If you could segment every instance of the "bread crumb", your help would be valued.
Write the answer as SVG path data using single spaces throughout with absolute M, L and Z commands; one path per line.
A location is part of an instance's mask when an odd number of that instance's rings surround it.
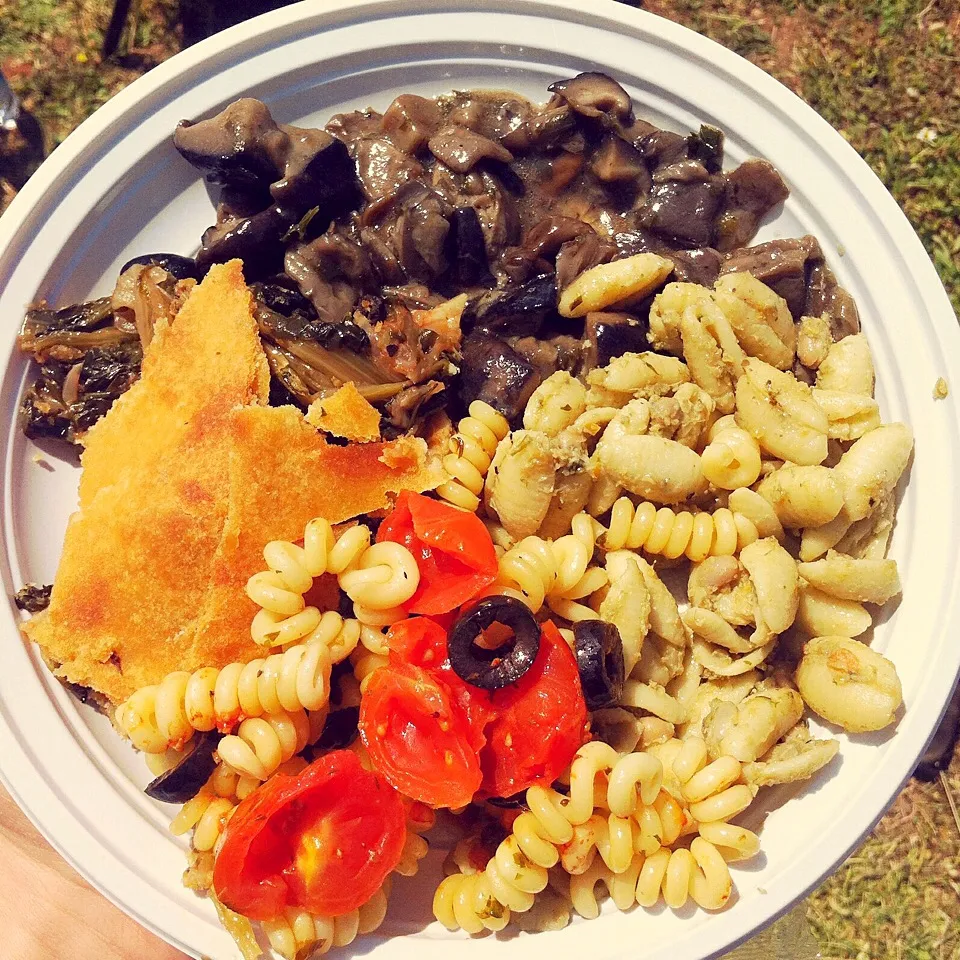
M 933 398 L 936 400 L 940 400 L 944 399 L 948 396 L 949 390 L 948 384 L 945 378 L 939 377 L 936 382 L 933 391 Z

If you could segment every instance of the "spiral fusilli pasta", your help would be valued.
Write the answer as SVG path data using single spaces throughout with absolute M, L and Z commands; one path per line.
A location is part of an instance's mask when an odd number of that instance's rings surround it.
M 292 758 L 320 736 L 327 712 L 309 714 L 302 710 L 286 713 L 280 713 L 261 718 L 248 718 L 241 723 L 235 734 L 226 736 L 220 741 L 217 752 L 223 764 L 241 776 L 263 781 L 269 778 L 281 765 Z
M 311 956 L 325 955 L 332 947 L 344 947 L 353 942 L 358 935 L 371 932 L 380 927 L 386 915 L 389 881 L 371 899 L 357 909 L 337 917 L 319 917 L 297 908 L 287 908 L 282 918 L 260 923 L 272 949 L 286 960 L 295 960 L 309 949 Z
M 533 906 L 535 895 L 548 886 L 548 871 L 559 863 L 570 873 L 588 870 L 597 852 L 613 872 L 627 871 L 638 849 L 658 850 L 665 832 L 675 841 L 684 822 L 680 805 L 661 791 L 662 765 L 653 755 L 639 753 L 621 758 L 610 746 L 596 740 L 580 748 L 569 771 L 569 794 L 538 786 L 530 787 L 526 795 L 527 809 L 515 819 L 509 836 L 499 845 L 483 870 L 475 874 L 461 873 L 445 878 L 435 894 L 434 913 L 448 929 L 462 928 L 472 933 L 500 929 L 508 923 L 511 912 L 525 912 Z M 676 822 L 675 830 L 664 829 L 658 806 L 667 822 Z M 607 775 L 602 787 L 596 787 L 599 774 Z
M 484 869 L 453 874 L 442 882 L 434 897 L 434 915 L 447 927 L 473 933 L 504 928 L 513 912 L 526 912 L 549 881 L 549 870 L 559 866 L 570 875 L 570 898 L 575 909 L 587 918 L 600 912 L 594 888 L 602 882 L 621 910 L 635 903 L 651 907 L 662 897 L 671 908 L 680 908 L 691 898 L 704 909 L 719 909 L 731 895 L 732 883 L 726 861 L 751 857 L 759 850 L 759 839 L 749 830 L 726 822 L 748 806 L 753 793 L 741 782 L 741 763 L 730 757 L 720 757 L 709 764 L 706 743 L 699 737 L 687 741 L 671 740 L 649 751 L 622 755 L 600 740 L 581 746 L 569 770 L 567 795 L 551 788 L 531 787 L 526 794 L 527 809 L 514 820 L 510 835 L 500 844 Z M 689 848 L 673 846 L 693 834 Z
M 611 512 L 610 525 L 599 541 L 602 548 L 608 551 L 627 548 L 675 559 L 683 555 L 697 563 L 707 557 L 733 555 L 741 548 L 759 538 L 756 528 L 747 517 L 724 508 L 708 513 L 679 512 L 647 502 L 636 505 L 626 496 L 616 500 Z
M 573 533 L 552 541 L 534 536 L 526 537 L 500 557 L 498 579 L 489 592 L 512 595 L 522 600 L 536 613 L 547 601 L 555 612 L 567 619 L 576 620 L 597 616 L 594 612 L 578 601 L 591 595 L 607 583 L 607 572 L 600 567 L 592 565 L 596 534 L 593 520 L 584 513 L 574 518 Z
M 141 688 L 116 709 L 115 720 L 117 727 L 141 751 L 158 755 L 171 747 L 179 748 L 193 736 L 194 731 L 230 730 L 243 719 L 299 710 L 318 711 L 329 701 L 331 666 L 352 652 L 366 630 L 355 620 L 345 620 L 332 610 L 324 614 L 312 640 L 289 647 L 285 651 L 245 663 L 232 663 L 221 669 L 203 668 L 192 673 L 178 671 L 170 674 L 157 685 Z
M 474 512 L 478 509 L 485 479 L 498 444 L 509 433 L 509 424 L 501 414 L 482 401 L 476 400 L 471 403 L 468 410 L 469 415 L 458 422 L 458 432 L 451 440 L 451 452 L 443 459 L 443 465 L 450 479 L 437 489 L 437 494 L 444 500 L 467 511 Z
M 271 541 L 262 551 L 268 570 L 252 575 L 246 586 L 246 594 L 261 607 L 251 623 L 251 635 L 256 643 L 267 646 L 280 646 L 316 638 L 323 629 L 323 616 L 316 607 L 306 605 L 304 595 L 312 586 L 315 578 L 328 573 L 337 575 L 340 587 L 359 608 L 365 623 L 377 621 L 376 612 L 393 611 L 410 598 L 419 586 L 419 569 L 413 556 L 403 545 L 390 542 L 371 544 L 370 529 L 360 524 L 347 529 L 337 540 L 330 524 L 322 518 L 315 518 L 305 526 L 302 546 L 286 541 Z
M 671 909 L 680 909 L 691 899 L 700 907 L 711 910 L 720 909 L 730 897 L 733 887 L 729 869 L 719 849 L 699 835 L 691 842 L 690 847 L 673 850 L 664 847 L 649 855 L 638 853 L 625 871 L 618 874 L 610 870 L 602 860 L 596 860 L 586 872 L 570 878 L 570 896 L 573 907 L 583 918 L 592 919 L 600 914 L 595 889 L 598 882 L 604 884 L 616 906 L 623 911 L 635 903 L 652 908 L 662 899 Z

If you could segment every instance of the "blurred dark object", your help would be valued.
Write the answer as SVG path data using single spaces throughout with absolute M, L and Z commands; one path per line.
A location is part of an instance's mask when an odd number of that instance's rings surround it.
M 0 201 L 4 189 L 20 190 L 44 159 L 45 153 L 44 135 L 39 123 L 33 115 L 24 109 L 22 105 L 18 105 L 16 120 L 7 128 L 0 122 Z M 0 202 L 0 210 L 4 209 L 4 203 Z
M 180 17 L 183 29 L 183 46 L 191 45 L 226 28 L 261 14 L 290 4 L 294 0 L 180 0 Z
M 102 48 L 102 54 L 104 58 L 112 56 L 117 50 L 132 8 L 133 0 L 115 0 L 108 26 L 105 32 Z
M 0 131 L 11 131 L 16 130 L 20 108 L 18 99 L 4 77 L 2 70 L 0 70 Z
M 913 774 L 918 778 L 928 782 L 936 780 L 940 774 L 949 767 L 957 742 L 960 737 L 960 684 L 954 691 L 952 699 L 937 731 Z
M 180 0 L 179 13 L 183 31 L 183 46 L 189 46 L 224 29 L 266 12 L 288 5 L 294 0 Z M 104 36 L 102 52 L 104 58 L 112 56 L 119 48 L 132 10 L 136 11 L 138 0 L 114 0 L 111 18 Z

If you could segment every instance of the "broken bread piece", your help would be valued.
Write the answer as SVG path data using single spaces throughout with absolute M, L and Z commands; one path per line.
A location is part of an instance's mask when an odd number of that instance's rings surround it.
M 306 420 L 315 427 L 336 437 L 359 442 L 372 442 L 380 439 L 380 425 L 381 415 L 362 395 L 353 382 L 348 382 L 330 395 L 314 401 L 307 411 Z
M 239 261 L 212 268 L 204 281 L 195 288 L 172 324 L 159 324 L 145 359 L 142 376 L 91 431 L 82 461 L 81 508 L 70 519 L 48 610 L 24 624 L 25 635 L 38 643 L 61 677 L 121 701 L 143 685 L 159 681 L 168 671 L 204 665 L 190 660 L 193 632 L 189 627 L 203 607 L 227 512 L 231 411 L 239 405 L 267 401 L 268 371 Z M 248 659 L 258 651 L 247 636 Z
M 212 266 L 205 280 L 193 290 L 172 323 L 159 322 L 143 361 L 141 377 L 85 435 L 79 495 L 81 507 L 87 505 L 100 490 L 124 477 L 128 470 L 146 470 L 184 442 L 184 433 L 223 432 L 223 420 L 233 406 L 267 402 L 269 390 L 269 367 L 257 333 L 252 298 L 244 280 L 241 261 Z

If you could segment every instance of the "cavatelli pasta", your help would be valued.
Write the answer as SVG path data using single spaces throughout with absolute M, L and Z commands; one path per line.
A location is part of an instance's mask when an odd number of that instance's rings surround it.
M 696 563 L 708 557 L 734 555 L 740 548 L 758 539 L 756 527 L 747 517 L 724 508 L 708 513 L 677 512 L 668 507 L 659 507 L 646 501 L 635 506 L 628 497 L 622 497 L 613 505 L 609 527 L 599 540 L 600 545 L 604 550 L 631 549 L 642 549 L 648 553 L 675 559 L 683 555 Z
M 724 417 L 718 430 L 711 431 L 710 441 L 701 454 L 702 471 L 707 480 L 719 489 L 728 490 L 749 487 L 757 481 L 761 470 L 761 453 L 759 445 L 753 436 L 736 425 L 732 417 Z
M 172 746 L 179 748 L 192 737 L 194 732 L 216 729 L 227 732 L 243 719 L 299 710 L 318 711 L 329 701 L 331 663 L 345 658 L 357 645 L 365 630 L 356 620 L 345 620 L 333 611 L 325 613 L 312 640 L 246 664 L 232 663 L 221 669 L 203 668 L 191 674 L 185 671 L 172 672 L 159 684 L 142 688 L 116 709 L 115 720 L 117 727 L 143 752 L 159 754 Z
M 499 442 L 505 438 L 509 431 L 509 424 L 501 414 L 483 401 L 475 400 L 470 404 L 467 417 L 460 420 L 457 433 L 451 440 L 451 452 L 442 461 L 450 479 L 438 488 L 437 492 L 440 497 L 453 505 L 472 512 L 478 509 L 485 478 Z

